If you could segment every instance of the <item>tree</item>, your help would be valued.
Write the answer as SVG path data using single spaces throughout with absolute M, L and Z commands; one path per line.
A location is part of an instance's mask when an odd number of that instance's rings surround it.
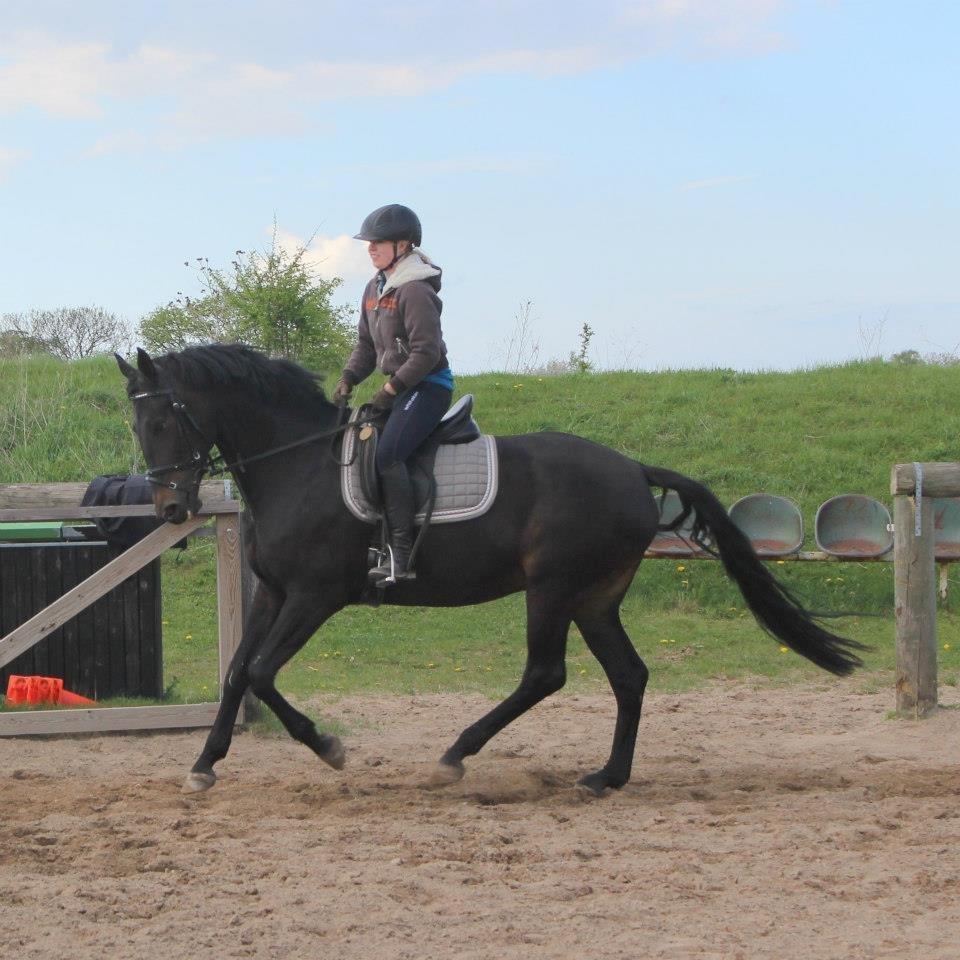
M 275 233 L 271 248 L 265 253 L 237 251 L 228 271 L 216 268 L 203 256 L 193 261 L 201 283 L 201 296 L 195 299 L 180 293 L 175 300 L 151 312 L 140 324 L 140 337 L 151 349 L 174 350 L 199 342 L 242 342 L 262 350 L 272 356 L 296 360 L 311 368 L 321 370 L 338 368 L 352 348 L 355 335 L 349 306 L 333 306 L 332 296 L 342 282 L 339 278 L 324 280 L 315 275 L 305 262 L 305 245 L 291 253 L 280 247 Z
M 29 311 L 25 313 L 4 315 L 3 321 L 6 328 L 2 334 L 2 350 L 14 353 L 46 353 L 65 361 L 116 351 L 129 352 L 131 335 L 128 324 L 122 319 L 100 307 L 91 306 Z

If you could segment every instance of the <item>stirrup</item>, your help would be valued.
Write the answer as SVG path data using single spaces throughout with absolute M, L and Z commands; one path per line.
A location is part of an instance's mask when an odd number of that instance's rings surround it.
M 403 581 L 416 579 L 416 570 L 409 569 L 403 573 L 397 573 L 394 551 L 391 545 L 387 545 L 387 555 L 379 565 L 370 569 L 368 573 L 368 579 L 374 582 L 379 589 Z

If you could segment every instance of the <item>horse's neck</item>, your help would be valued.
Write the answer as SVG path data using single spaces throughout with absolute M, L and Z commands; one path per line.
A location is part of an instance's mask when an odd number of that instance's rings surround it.
M 273 450 L 317 433 L 332 429 L 336 423 L 337 413 L 335 407 L 322 407 L 311 414 L 295 409 L 286 410 L 254 404 L 220 410 L 216 443 L 226 464 L 239 464 L 230 471 L 251 510 L 256 513 L 260 504 L 277 490 L 283 474 L 297 468 L 301 462 L 310 462 L 319 470 L 320 466 L 332 462 L 327 455 L 327 441 L 321 440 L 284 451 L 276 456 L 262 456 Z

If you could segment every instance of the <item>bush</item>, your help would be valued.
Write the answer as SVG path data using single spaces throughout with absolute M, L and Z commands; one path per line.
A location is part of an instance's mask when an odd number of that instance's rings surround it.
M 315 370 L 337 369 L 352 348 L 355 336 L 351 307 L 333 305 L 332 296 L 342 282 L 339 278 L 324 280 L 314 275 L 304 262 L 305 246 L 291 254 L 278 245 L 275 234 L 270 250 L 264 253 L 238 251 L 228 270 L 217 269 L 203 256 L 194 261 L 203 293 L 196 299 L 179 293 L 177 299 L 152 311 L 142 322 L 139 329 L 141 341 L 152 350 L 179 350 L 191 344 L 210 342 L 236 342 L 248 344 L 272 356 L 296 360 Z

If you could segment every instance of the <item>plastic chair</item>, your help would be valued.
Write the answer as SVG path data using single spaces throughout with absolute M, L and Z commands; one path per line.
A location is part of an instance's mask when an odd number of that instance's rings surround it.
M 676 531 L 662 531 L 657 533 L 647 550 L 648 555 L 659 557 L 688 557 L 696 555 L 704 555 L 705 551 L 692 541 L 693 512 Z M 661 523 L 670 522 L 682 513 L 682 504 L 676 491 L 668 491 L 664 497 L 656 497 L 660 512 Z
M 869 496 L 857 494 L 837 495 L 820 505 L 815 518 L 815 539 L 820 550 L 834 556 L 854 559 L 878 557 L 887 553 L 893 548 L 893 534 L 889 528 L 892 524 L 890 514 L 886 506 Z
M 800 508 L 793 500 L 780 496 L 759 493 L 748 495 L 737 500 L 729 510 L 730 518 L 747 536 L 758 555 L 775 557 L 795 554 L 801 549 L 804 538 L 804 526 Z
M 960 560 L 960 497 L 955 498 L 934 498 L 932 504 L 934 512 L 934 549 L 935 559 L 939 561 L 951 561 Z

